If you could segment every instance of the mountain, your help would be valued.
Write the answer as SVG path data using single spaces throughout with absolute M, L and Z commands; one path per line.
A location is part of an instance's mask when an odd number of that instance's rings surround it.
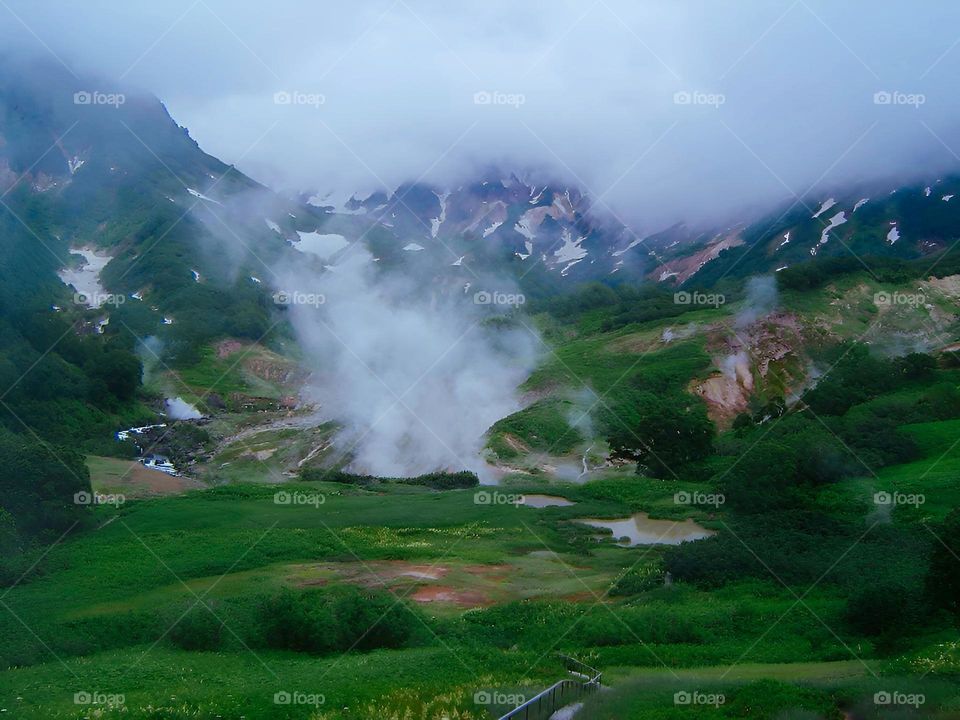
M 0 73 L 0 188 L 5 234 L 0 263 L 6 303 L 23 305 L 22 283 L 44 290 L 28 293 L 32 309 L 80 317 L 88 328 L 143 337 L 156 334 L 163 342 L 169 362 L 190 362 L 199 343 L 224 334 L 258 340 L 269 330 L 275 309 L 264 280 L 279 257 L 296 254 L 291 245 L 264 223 L 263 217 L 279 217 L 290 234 L 315 231 L 323 213 L 276 194 L 203 151 L 154 96 L 92 78 L 76 78 L 59 66 L 6 63 Z M 59 275 L 103 296 L 98 302 L 74 294 L 56 280 Z
M 375 241 L 367 239 L 374 251 L 398 263 L 405 254 L 421 254 L 437 264 L 479 272 L 495 269 L 522 278 L 527 290 L 556 292 L 585 281 L 615 282 L 647 280 L 672 286 L 707 286 L 728 275 L 737 278 L 778 271 L 819 258 L 860 257 L 911 260 L 935 256 L 950 249 L 960 224 L 960 176 L 951 176 L 918 185 L 840 189 L 820 199 L 806 198 L 775 208 L 760 218 L 731 227 L 693 228 L 681 223 L 647 235 L 622 223 L 581 189 L 557 183 L 539 183 L 514 173 L 492 173 L 486 178 L 451 189 L 420 183 L 404 185 L 391 192 L 381 190 L 368 196 L 332 199 L 331 195 L 304 195 L 302 199 L 354 227 L 353 238 L 367 237 L 372 223 L 382 235 Z
M 708 284 L 722 275 L 731 274 L 735 277 L 784 269 L 822 258 L 860 258 L 926 262 L 929 267 L 952 249 L 960 233 L 960 206 L 957 201 L 960 190 L 960 175 L 952 175 L 917 184 L 845 188 L 789 204 L 742 228 L 717 260 L 698 271 L 694 281 Z
M 395 257 L 397 246 L 452 268 L 468 279 L 473 274 L 496 272 L 523 279 L 523 288 L 537 292 L 553 292 L 580 282 L 614 276 L 640 278 L 648 260 L 636 256 L 637 263 L 624 255 L 636 245 L 637 236 L 615 218 L 593 211 L 592 200 L 578 188 L 558 183 L 546 183 L 522 178 L 518 173 L 492 173 L 456 188 L 443 188 L 421 183 L 404 185 L 391 192 L 381 191 L 364 198 L 350 197 L 346 202 L 332 204 L 321 194 L 306 198 L 329 213 L 375 223 L 391 239 L 374 244 L 375 250 Z

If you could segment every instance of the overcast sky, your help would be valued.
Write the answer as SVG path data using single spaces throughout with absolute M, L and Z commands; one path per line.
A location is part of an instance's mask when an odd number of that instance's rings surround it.
M 960 62 L 960 4 L 943 0 L 925 2 L 806 0 L 546 0 L 463 2 L 432 0 L 359 0 L 338 3 L 301 0 L 87 0 L 73 3 L 31 0 L 1 0 L 0 41 L 149 89 L 160 97 L 205 149 L 277 188 L 366 190 L 416 179 L 453 183 L 490 164 L 510 169 L 535 169 L 572 181 L 640 229 L 679 219 L 737 220 L 751 208 L 805 194 L 810 187 L 873 178 L 931 179 L 960 165 L 956 80 Z

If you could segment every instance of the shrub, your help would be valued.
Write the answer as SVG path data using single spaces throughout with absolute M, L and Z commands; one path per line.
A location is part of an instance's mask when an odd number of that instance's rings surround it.
M 214 613 L 220 614 L 211 603 L 204 601 L 204 603 L 190 603 L 185 611 L 176 614 L 168 619 L 171 627 L 167 636 L 170 642 L 181 649 L 194 651 L 205 650 L 215 650 L 221 648 L 223 637 L 223 623 Z M 210 605 L 210 609 L 203 604 Z
M 401 647 L 410 640 L 417 621 L 411 609 L 387 592 L 342 587 L 328 590 L 297 591 L 286 589 L 264 601 L 260 607 L 259 623 L 266 645 L 270 647 L 318 654 L 355 649 L 364 650 Z
M 664 582 L 664 576 L 663 569 L 655 565 L 646 565 L 630 570 L 615 580 L 608 593 L 611 597 L 635 595 L 663 586 Z

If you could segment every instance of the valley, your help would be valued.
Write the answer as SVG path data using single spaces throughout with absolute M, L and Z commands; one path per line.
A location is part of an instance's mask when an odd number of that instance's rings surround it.
M 781 87 L 829 89 L 835 74 L 805 60 L 793 84 L 777 75 L 747 89 L 764 97 L 750 111 L 748 93 L 726 95 L 624 76 L 605 103 L 567 93 L 650 59 L 633 47 L 603 61 L 550 58 L 556 43 L 578 37 L 591 8 L 542 50 L 526 94 L 459 87 L 464 63 L 439 36 L 415 39 L 436 10 L 417 3 L 386 6 L 367 30 L 340 27 L 343 11 L 284 0 L 248 19 L 250 36 L 282 27 L 284 37 L 256 48 L 296 66 L 301 89 L 274 87 L 281 79 L 230 25 L 247 4 L 204 1 L 217 33 L 186 11 L 129 67 L 105 76 L 97 59 L 127 42 L 56 56 L 37 33 L 20 34 L 0 61 L 0 717 L 30 720 L 675 720 L 694 718 L 875 720 L 960 718 L 960 230 L 960 166 L 915 93 L 865 92 L 871 124 L 845 152 L 814 132 L 835 103 L 780 98 Z M 484 40 L 480 70 L 520 83 L 524 39 L 571 13 L 564 7 L 513 7 L 460 37 L 457 48 Z M 674 27 L 658 26 L 668 11 L 643 2 L 637 28 L 660 27 L 658 73 L 688 44 L 687 28 L 716 9 L 688 7 Z M 345 41 L 395 50 L 365 70 L 350 44 L 327 70 L 305 60 Z M 753 19 L 733 6 L 699 52 L 712 56 Z M 720 78 L 768 66 L 749 57 L 790 13 L 813 10 L 791 5 Z M 776 129 L 772 164 L 808 189 L 797 194 L 754 148 L 769 128 L 742 128 L 734 118 Z M 474 123 L 438 157 L 424 151 L 450 130 L 449 100 Z M 169 9 L 152 3 L 110 14 L 109 23 L 154 25 Z M 823 21 L 777 47 L 785 54 L 822 43 Z M 261 66 L 243 73 L 218 34 L 226 30 Z M 173 67 L 190 57 L 190 73 L 176 74 L 152 55 L 167 34 L 181 45 L 163 56 Z M 427 73 L 407 72 L 416 54 L 441 43 Z M 488 3 L 443 14 L 444 24 L 489 11 Z M 807 162 L 824 154 L 832 164 L 814 183 Z M 72 49 L 88 36 L 59 37 L 60 18 L 44 28 Z M 876 8 L 859 26 L 897 14 Z M 640 148 L 651 123 L 670 120 Z M 602 121 L 573 121 L 602 106 Z M 919 123 L 926 144 L 904 138 Z M 451 96 L 428 104 L 435 84 Z M 864 89 L 849 79 L 844 101 Z M 308 92 L 311 73 L 329 84 Z M 26 18 L 41 11 L 12 0 Z
M 609 689 L 583 702 L 589 717 L 618 718 L 639 712 L 682 717 L 675 695 L 686 692 L 722 697 L 721 715 L 758 703 L 765 708 L 853 708 L 892 684 L 949 710 L 955 692 L 956 636 L 947 626 L 928 626 L 921 635 L 887 637 L 848 623 L 846 579 L 876 567 L 875 552 L 899 568 L 897 547 L 931 546 L 921 527 L 942 522 L 956 502 L 955 419 L 902 426 L 920 444 L 919 454 L 905 464 L 854 468 L 846 479 L 809 492 L 810 509 L 836 525 L 827 535 L 798 526 L 782 539 L 762 521 L 731 505 L 727 486 L 691 464 L 677 476 L 644 477 L 604 439 L 604 409 L 618 405 L 634 383 L 653 382 L 695 399 L 710 378 L 725 377 L 721 360 L 738 347 L 744 350 L 740 413 L 732 418 L 706 394 L 704 410 L 728 427 L 719 438 L 764 436 L 787 418 L 775 397 L 796 398 L 815 385 L 804 372 L 820 360 L 821 348 L 846 341 L 858 316 L 834 312 L 880 290 L 861 276 L 814 291 L 783 291 L 774 310 L 743 323 L 740 303 L 604 330 L 613 310 L 602 306 L 556 319 L 548 311 L 524 320 L 537 326 L 550 349 L 524 385 L 529 407 L 492 426 L 486 453 L 502 470 L 495 485 L 451 490 L 344 474 L 349 459 L 336 444 L 337 427 L 322 420 L 315 406 L 276 407 L 305 377 L 295 362 L 255 344 L 223 346 L 190 371 L 155 375 L 157 388 L 176 382 L 179 393 L 202 407 L 206 419 L 173 424 L 198 427 L 209 437 L 195 451 L 185 447 L 180 475 L 171 479 L 127 461 L 88 457 L 94 491 L 125 494 L 123 504 L 95 506 L 93 527 L 54 546 L 41 560 L 45 573 L 9 590 L 1 653 L 18 668 L 1 674 L 5 708 L 27 719 L 72 712 L 74 688 L 123 696 L 123 707 L 98 706 L 99 717 L 189 717 L 210 712 L 276 717 L 349 718 L 424 716 L 492 718 L 499 708 L 476 703 L 481 693 L 528 698 L 565 675 L 556 653 L 568 653 L 602 669 Z M 380 606 L 390 630 L 364 627 L 340 640 L 307 630 L 321 618 L 296 620 L 300 633 L 286 640 L 261 619 L 277 602 L 344 603 L 357 593 Z M 921 336 L 901 336 L 900 308 L 872 313 L 864 302 L 860 330 L 877 343 L 927 343 L 956 330 L 951 296 L 931 293 Z M 960 370 L 945 368 L 870 402 L 909 402 L 943 381 L 958 383 Z M 740 569 L 717 567 L 689 549 L 721 540 L 741 547 Z M 873 500 L 879 490 L 927 498 L 920 507 L 902 506 L 881 520 Z M 314 694 L 323 704 L 286 708 L 273 702 L 277 692 Z M 838 546 L 815 562 L 824 541 Z M 205 401 L 214 393 L 225 399 L 223 408 Z M 756 431 L 743 424 L 752 407 Z M 733 573 L 719 586 L 713 572 Z M 251 398 L 274 399 L 260 408 Z

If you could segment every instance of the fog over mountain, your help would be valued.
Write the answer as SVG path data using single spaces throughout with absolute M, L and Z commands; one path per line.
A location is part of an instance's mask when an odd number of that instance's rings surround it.
M 346 192 L 370 190 L 419 179 L 452 185 L 489 167 L 533 171 L 582 186 L 594 199 L 643 231 L 677 220 L 737 221 L 766 205 L 849 181 L 928 178 L 958 163 L 957 96 L 951 86 L 960 62 L 956 35 L 960 6 L 938 1 L 919 14 L 913 4 L 811 0 L 527 2 L 520 5 L 499 0 L 462 6 L 432 1 L 364 0 L 348 4 L 256 3 L 245 0 L 173 0 L 163 3 L 118 3 L 108 0 L 71 4 L 8 0 L 0 8 L 3 45 L 154 91 L 205 149 L 275 187 Z

